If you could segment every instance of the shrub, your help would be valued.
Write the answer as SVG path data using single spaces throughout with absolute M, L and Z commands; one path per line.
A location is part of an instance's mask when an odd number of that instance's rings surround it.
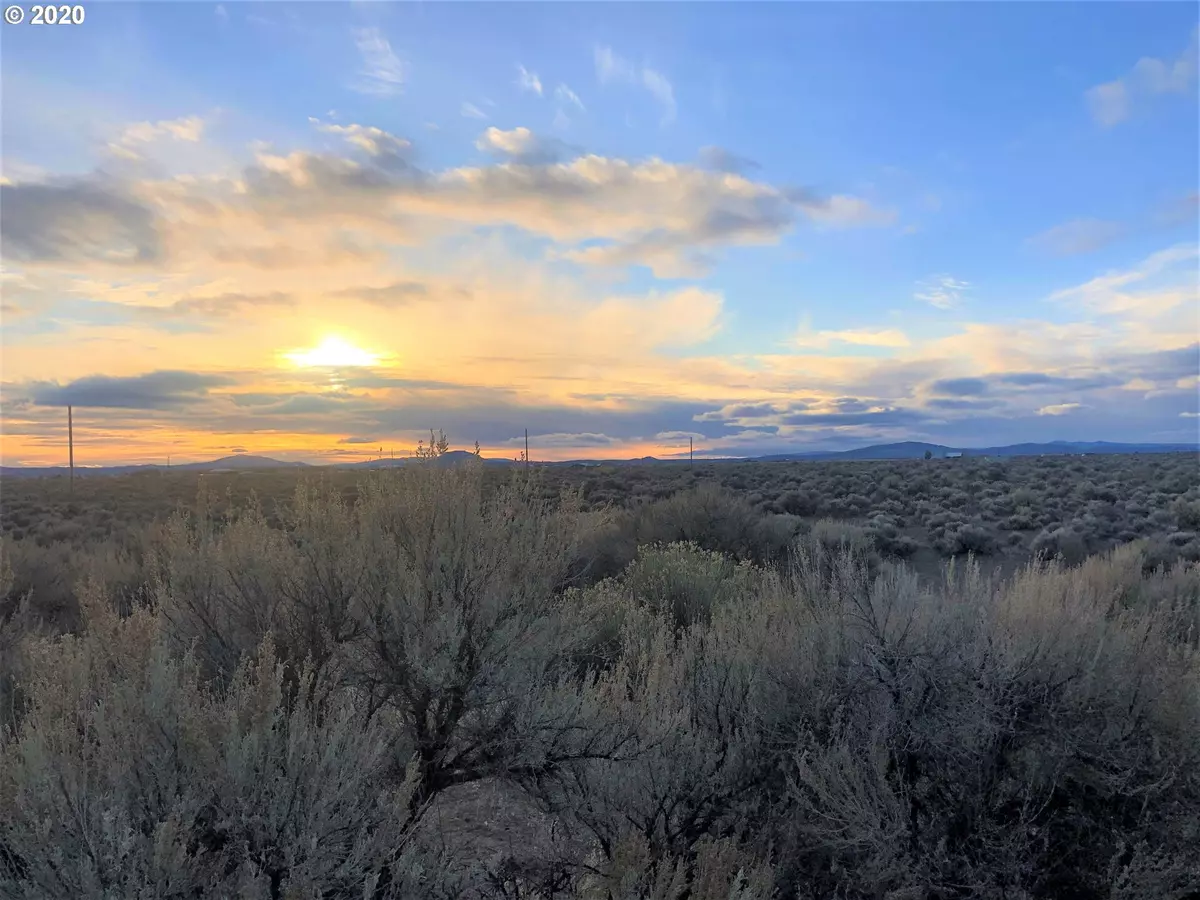
M 383 717 L 369 717 L 351 695 L 321 701 L 320 680 L 301 676 L 302 691 L 289 698 L 269 640 L 239 667 L 227 689 L 213 693 L 202 685 L 199 669 L 189 657 L 172 657 L 155 616 L 144 609 L 121 621 L 98 595 L 84 596 L 86 629 L 81 637 L 40 641 L 30 649 L 35 661 L 27 717 L 12 738 L 0 744 L 0 851 L 0 889 L 17 879 L 23 896 L 96 898 L 119 896 L 361 896 L 365 884 L 386 897 L 409 896 L 417 878 L 436 877 L 436 866 L 405 853 L 410 783 L 385 787 L 396 756 Z
M 1044 530 L 1034 538 L 1031 544 L 1031 551 L 1035 556 L 1061 559 L 1069 565 L 1079 564 L 1087 555 L 1087 550 L 1083 537 L 1074 531 L 1066 528 L 1059 528 L 1052 531 Z
M 997 544 L 995 535 L 980 524 L 972 523 L 965 523 L 960 525 L 952 531 L 948 530 L 944 540 L 949 555 L 958 555 L 970 553 L 981 555 L 987 555 L 995 551 Z
M 638 603 L 643 604 L 655 614 L 665 616 L 679 630 L 698 623 L 708 623 L 718 605 L 746 596 L 757 579 L 757 572 L 746 563 L 739 564 L 720 554 L 702 550 L 694 544 L 674 544 L 643 547 L 635 561 L 624 575 L 623 582 Z
M 752 538 L 758 516 L 749 502 L 727 490 L 713 484 L 703 484 L 693 489 L 677 493 L 667 499 L 653 502 L 638 510 L 636 524 L 637 544 L 665 544 L 681 542 L 693 543 L 706 550 L 722 553 L 741 559 L 753 558 L 755 549 Z

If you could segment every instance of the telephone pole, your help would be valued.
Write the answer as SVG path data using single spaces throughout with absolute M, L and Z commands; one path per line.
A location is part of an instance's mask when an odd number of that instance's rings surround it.
M 69 489 L 73 494 L 74 468 L 73 441 L 73 410 L 71 405 L 68 405 L 68 425 L 69 447 Z

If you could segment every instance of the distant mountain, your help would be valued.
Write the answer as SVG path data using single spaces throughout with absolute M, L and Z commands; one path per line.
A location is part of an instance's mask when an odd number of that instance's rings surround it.
M 746 457 L 702 457 L 695 461 L 705 463 L 747 461 L 762 462 L 790 461 L 875 460 L 921 459 L 928 450 L 934 458 L 945 458 L 947 454 L 960 454 L 964 457 L 1007 457 L 1051 455 L 1200 452 L 1200 444 L 1150 444 L 1056 441 L 1045 443 L 1028 443 L 982 448 L 955 447 L 919 442 L 904 442 L 871 446 L 843 451 L 815 451 Z M 288 468 L 325 468 L 300 462 L 281 461 L 262 456 L 239 454 L 211 461 L 185 464 L 168 467 L 156 465 L 129 465 L 102 467 L 75 467 L 76 477 L 127 474 L 144 471 L 239 471 Z M 687 463 L 687 458 L 660 459 L 649 456 L 631 460 L 589 459 L 532 463 L 538 466 L 631 466 Z M 22 478 L 68 475 L 68 467 L 54 467 L 0 467 L 0 478 Z M 377 459 L 356 463 L 332 464 L 336 468 L 373 469 L 404 466 L 416 461 L 411 457 Z M 475 458 L 469 451 L 449 451 L 437 460 L 437 465 L 450 466 Z M 520 464 L 508 459 L 484 458 L 484 464 L 490 467 L 508 467 Z
M 220 458 L 212 461 L 185 464 L 172 467 L 172 469 L 189 470 L 209 470 L 226 469 L 237 470 L 275 468 L 288 468 L 309 467 L 308 463 L 289 461 L 280 461 L 268 457 L 245 454 L 238 454 Z
M 815 460 L 879 460 L 923 458 L 926 451 L 931 452 L 934 458 L 943 458 L 949 453 L 959 453 L 964 457 L 1004 457 L 1058 455 L 1194 452 L 1200 450 L 1200 446 L 1193 444 L 1133 444 L 1102 442 L 1074 442 L 1057 441 L 1045 443 L 1028 443 L 980 448 L 956 447 L 917 442 L 906 442 L 872 446 L 843 451 L 814 452 L 794 454 L 779 454 L 753 458 L 757 461 Z
M 246 454 L 237 454 L 210 461 L 174 465 L 169 467 L 155 464 L 121 465 L 115 466 L 75 466 L 75 477 L 91 477 L 105 475 L 118 475 L 157 471 L 245 471 L 249 470 L 309 467 L 307 463 L 276 460 L 268 457 Z M 0 467 L 0 478 L 21 478 L 66 475 L 70 473 L 69 467 L 7 467 Z

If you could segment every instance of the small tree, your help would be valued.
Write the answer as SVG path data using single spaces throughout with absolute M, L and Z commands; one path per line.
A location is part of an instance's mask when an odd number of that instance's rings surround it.
M 929 461 L 932 457 L 932 451 L 927 449 L 924 453 L 924 459 Z

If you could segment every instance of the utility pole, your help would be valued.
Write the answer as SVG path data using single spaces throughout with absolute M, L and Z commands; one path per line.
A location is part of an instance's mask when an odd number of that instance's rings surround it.
M 68 424 L 69 446 L 69 489 L 73 494 L 74 468 L 73 441 L 73 410 L 71 404 L 68 407 Z

